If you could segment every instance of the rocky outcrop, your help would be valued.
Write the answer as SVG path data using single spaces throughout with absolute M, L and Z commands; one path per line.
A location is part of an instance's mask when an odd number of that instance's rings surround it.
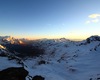
M 37 75 L 33 77 L 32 80 L 45 80 L 45 78 L 41 76 Z
M 91 36 L 88 38 L 83 42 L 76 46 L 86 45 L 91 43 L 92 42 L 96 41 L 100 41 L 100 36 L 96 35 L 92 36 Z
M 10 67 L 12 68 L 8 68 L 4 70 L 0 71 L 0 80 L 25 80 L 25 78 L 28 74 L 28 71 L 26 70 L 22 67 Z
M 92 36 L 86 39 L 87 43 L 89 43 L 93 41 L 100 41 L 100 36 Z

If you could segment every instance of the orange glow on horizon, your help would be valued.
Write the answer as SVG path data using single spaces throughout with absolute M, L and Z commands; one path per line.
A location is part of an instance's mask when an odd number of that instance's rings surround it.
M 15 38 L 24 38 L 30 40 L 45 39 L 45 38 L 48 39 L 55 39 L 64 38 L 74 40 L 74 39 L 78 39 L 83 40 L 91 36 L 87 36 L 77 35 L 67 35 L 66 37 L 60 36 L 15 36 Z

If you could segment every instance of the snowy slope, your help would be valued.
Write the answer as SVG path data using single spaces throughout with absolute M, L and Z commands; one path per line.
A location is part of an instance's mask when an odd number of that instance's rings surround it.
M 46 78 L 44 79 L 47 80 L 100 80 L 100 47 L 100 43 L 99 36 L 93 36 L 83 41 L 75 42 L 77 41 L 71 41 L 63 38 L 61 39 L 53 39 L 49 40 L 47 39 L 35 41 L 33 42 L 33 46 L 36 46 L 41 48 L 45 50 L 45 51 L 44 55 L 40 55 L 39 57 L 28 58 L 24 60 L 22 60 L 23 64 L 27 66 L 24 66 L 26 70 L 28 70 L 30 76 L 40 75 Z M 16 60 L 11 60 L 9 61 L 7 57 L 0 57 L 0 64 L 1 62 L 0 70 L 1 70 L 8 67 L 13 66 L 23 66 L 19 64 L 18 64 Z M 28 77 L 27 80 L 29 80 Z
M 44 47 L 45 49 L 45 55 L 42 56 L 42 57 L 35 59 L 26 60 L 25 62 L 28 66 L 29 65 L 28 71 L 29 71 L 31 76 L 37 75 L 41 75 L 45 77 L 46 80 L 99 80 L 100 76 L 100 61 L 99 63 L 100 59 L 100 41 L 99 41 L 95 39 L 93 38 L 95 37 L 89 37 L 94 39 L 95 40 L 90 39 L 92 40 L 88 43 L 87 44 L 87 40 L 79 42 L 68 41 L 67 39 L 67 41 L 55 40 L 48 40 L 42 41 L 38 44 L 41 44 L 43 49 Z M 44 64 L 38 65 L 39 61 L 40 61 L 43 60 L 47 62 Z

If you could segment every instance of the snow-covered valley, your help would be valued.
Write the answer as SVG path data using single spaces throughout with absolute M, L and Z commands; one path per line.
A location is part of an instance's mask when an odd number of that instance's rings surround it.
M 26 56 L 31 53 L 27 53 L 24 57 L 17 56 L 17 54 L 22 54 L 16 51 L 12 52 L 8 50 L 10 49 L 6 47 L 6 44 L 18 44 L 27 42 L 28 45 L 28 41 L 26 40 L 23 41 L 22 39 L 20 40 L 9 37 L 0 37 L 0 71 L 1 71 L 7 68 L 12 67 L 24 67 L 24 69 L 28 71 L 28 75 L 26 76 L 26 80 L 34 80 L 36 79 L 31 79 L 36 75 L 44 77 L 44 79 L 38 79 L 41 80 L 100 80 L 100 43 L 100 37 L 98 36 L 92 36 L 83 41 L 71 41 L 67 39 L 63 38 L 59 39 L 45 39 L 33 41 L 31 43 L 32 47 L 35 48 L 35 50 L 39 51 L 39 55 L 37 57 L 36 55 Z M 35 52 L 34 51 L 34 49 L 32 49 L 33 51 L 31 54 Z M 38 52 L 37 52 L 34 54 L 38 54 Z

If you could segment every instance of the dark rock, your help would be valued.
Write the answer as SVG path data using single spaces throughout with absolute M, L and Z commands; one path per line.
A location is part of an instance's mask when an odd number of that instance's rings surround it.
M 94 36 L 92 36 L 86 39 L 87 43 L 91 43 L 93 41 L 100 41 L 100 36 L 96 35 Z
M 32 80 L 45 80 L 45 78 L 41 76 L 37 75 L 35 76 L 34 76 Z
M 45 64 L 47 63 L 43 60 L 42 60 L 38 62 L 39 65 L 44 64 Z
M 92 80 L 92 78 L 88 79 L 91 80 Z
M 22 67 L 16 67 L 18 68 L 14 67 L 10 67 L 12 68 L 8 68 L 4 70 L 0 71 L 0 80 L 25 80 L 25 78 L 28 74 L 28 71 L 26 70 Z
M 97 80 L 100 80 L 100 78 L 97 78 Z
M 6 53 L 2 52 L 0 54 L 1 57 L 6 57 L 7 56 Z
M 88 38 L 86 39 L 87 43 L 90 43 L 91 42 L 90 38 Z

